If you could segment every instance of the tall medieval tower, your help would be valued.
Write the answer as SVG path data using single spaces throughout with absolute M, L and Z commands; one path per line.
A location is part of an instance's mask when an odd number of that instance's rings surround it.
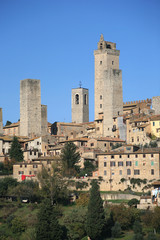
M 78 123 L 89 122 L 89 102 L 88 93 L 88 89 L 79 87 L 79 88 L 72 89 L 72 122 Z
M 20 135 L 23 136 L 27 136 L 32 137 L 41 135 L 41 97 L 40 80 L 30 79 L 20 80 Z
M 0 108 L 0 135 L 4 134 L 3 133 L 3 121 L 2 112 L 2 108 Z
M 102 34 L 98 43 L 98 49 L 94 51 L 95 61 L 95 120 L 99 119 L 100 115 L 103 115 L 103 136 L 114 136 L 114 127 L 115 129 L 114 122 L 115 118 L 123 114 L 123 105 L 122 82 L 122 72 L 119 68 L 119 59 L 120 51 L 116 49 L 116 44 L 111 42 L 104 41 L 103 35 Z

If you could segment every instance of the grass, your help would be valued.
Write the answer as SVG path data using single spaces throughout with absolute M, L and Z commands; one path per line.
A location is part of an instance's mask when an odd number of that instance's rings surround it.
M 118 203 L 116 204 L 125 203 L 127 204 L 129 201 L 130 200 L 122 199 L 116 199 L 114 200 L 107 200 L 107 202 Z

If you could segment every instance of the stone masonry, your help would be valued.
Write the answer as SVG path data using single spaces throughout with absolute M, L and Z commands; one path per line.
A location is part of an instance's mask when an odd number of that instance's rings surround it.
M 160 113 L 160 96 L 155 96 L 157 97 L 152 97 L 152 108 L 155 112 L 155 115 L 159 115 Z
M 23 136 L 27 136 L 32 137 L 41 135 L 41 97 L 40 80 L 30 79 L 20 80 L 20 135 Z
M 0 108 L 0 135 L 4 134 L 3 133 L 3 123 L 2 112 L 2 108 Z
M 74 88 L 76 89 L 72 89 L 72 122 L 75 123 L 80 123 L 89 122 L 89 102 L 88 93 L 88 89 L 84 88 Z
M 47 105 L 41 105 L 41 135 L 43 136 L 47 135 Z
M 98 43 L 98 50 L 94 50 L 95 62 L 95 120 L 99 118 L 99 115 L 103 113 L 104 117 L 103 122 L 103 136 L 115 136 L 112 130 L 114 123 L 114 119 L 123 114 L 123 105 L 122 82 L 122 72 L 119 68 L 119 59 L 120 51 L 116 49 L 116 44 L 111 42 L 105 42 L 102 34 Z

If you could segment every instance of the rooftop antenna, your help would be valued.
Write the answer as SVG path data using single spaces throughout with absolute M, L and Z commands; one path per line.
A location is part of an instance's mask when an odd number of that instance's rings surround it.
M 80 89 L 82 86 L 82 82 L 80 80 L 79 85 Z

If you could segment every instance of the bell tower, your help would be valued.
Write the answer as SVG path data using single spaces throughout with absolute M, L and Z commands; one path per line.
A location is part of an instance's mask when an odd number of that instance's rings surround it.
M 89 102 L 88 89 L 84 88 L 81 87 L 81 83 L 79 88 L 72 89 L 72 122 L 78 123 L 89 122 Z

